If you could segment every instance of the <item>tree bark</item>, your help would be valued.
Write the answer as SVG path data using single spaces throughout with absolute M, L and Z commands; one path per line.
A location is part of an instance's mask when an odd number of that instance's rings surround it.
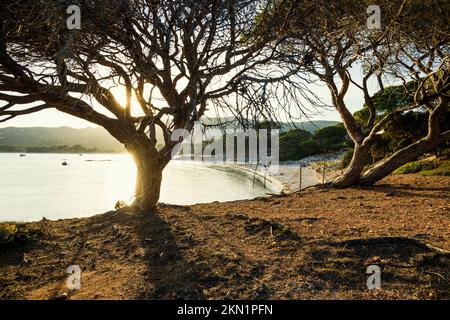
M 355 145 L 353 156 L 351 161 L 344 174 L 339 177 L 334 181 L 333 180 L 332 186 L 338 188 L 346 188 L 351 186 L 357 184 L 365 167 L 370 148 L 370 145 Z
M 374 184 L 409 162 L 414 161 L 424 154 L 431 151 L 438 146 L 441 140 L 437 139 L 432 140 L 430 139 L 424 138 L 404 148 L 395 153 L 388 158 L 378 163 L 364 174 L 357 185 L 366 186 L 370 186 Z
M 156 148 L 146 141 L 133 143 L 132 145 L 126 145 L 127 150 L 132 154 L 137 168 L 136 186 L 135 193 L 135 200 L 134 204 L 140 211 L 151 211 L 155 209 L 159 200 L 162 177 L 163 170 L 167 162 L 161 161 Z
M 390 174 L 400 167 L 409 162 L 414 161 L 424 154 L 431 151 L 443 142 L 449 139 L 449 133 L 447 132 L 441 133 L 441 129 L 440 124 L 443 114 L 448 106 L 449 100 L 446 98 L 440 98 L 439 105 L 430 113 L 428 121 L 428 132 L 427 136 L 408 146 L 396 152 L 391 156 L 375 165 L 372 169 L 368 170 L 361 178 L 358 184 L 364 186 L 369 186 L 374 184 Z

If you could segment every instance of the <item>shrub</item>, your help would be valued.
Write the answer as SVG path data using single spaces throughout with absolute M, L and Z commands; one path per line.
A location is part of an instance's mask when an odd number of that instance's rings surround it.
M 450 176 L 450 160 L 443 161 L 438 159 L 433 160 L 422 160 L 408 163 L 396 170 L 394 173 L 401 174 L 405 174 L 418 173 L 422 175 L 431 176 Z
M 326 127 L 318 130 L 313 134 L 301 129 L 294 129 L 280 134 L 280 161 L 296 160 L 317 154 L 344 149 L 349 145 L 349 140 L 345 129 L 342 124 L 334 126 Z
M 340 150 L 349 146 L 349 138 L 346 130 L 342 124 L 339 124 L 335 126 L 326 127 L 317 130 L 312 137 L 312 140 L 321 146 L 322 152 L 326 152 Z
M 412 162 L 408 163 L 401 167 L 397 169 L 394 173 L 399 174 L 406 174 L 417 173 L 421 171 L 422 169 L 422 167 L 420 161 L 414 161 L 416 162 Z
M 420 172 L 421 175 L 430 176 L 450 176 L 450 160 L 449 160 L 441 162 L 438 167 L 433 169 L 427 170 Z
M 129 205 L 125 202 L 126 201 L 120 200 L 116 202 L 115 206 L 115 210 L 119 210 L 124 208 L 128 206 Z
M 4 248 L 23 244 L 37 240 L 41 235 L 42 237 L 42 232 L 38 230 L 29 228 L 22 224 L 6 223 L 0 223 L 0 248 Z

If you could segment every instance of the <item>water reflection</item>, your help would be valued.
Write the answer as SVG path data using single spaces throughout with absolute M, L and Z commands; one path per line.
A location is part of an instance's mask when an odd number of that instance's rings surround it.
M 136 170 L 132 157 L 127 154 L 93 154 L 85 155 L 27 154 L 25 158 L 17 154 L 0 154 L 0 220 L 21 220 L 26 221 L 39 220 L 44 216 L 50 219 L 55 219 L 87 216 L 111 210 L 118 200 L 131 201 L 135 182 Z M 265 191 L 262 185 L 258 184 L 254 187 L 252 181 L 242 176 L 209 168 L 204 165 L 181 161 L 172 161 L 164 171 L 160 202 L 176 204 L 189 204 L 252 198 L 265 195 Z M 67 166 L 62 165 L 63 158 Z

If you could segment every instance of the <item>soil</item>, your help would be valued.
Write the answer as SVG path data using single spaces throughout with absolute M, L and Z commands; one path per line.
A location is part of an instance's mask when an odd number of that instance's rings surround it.
M 450 177 L 427 177 L 416 175 L 392 175 L 374 187 L 339 190 L 318 188 L 287 195 L 243 201 L 185 206 L 160 205 L 155 213 L 133 213 L 128 208 L 88 218 L 28 223 L 28 227 L 40 229 L 44 234 L 38 242 L 0 252 L 0 299 L 450 299 Z M 68 291 L 66 270 L 69 265 L 79 265 L 81 269 L 81 290 Z M 381 289 L 368 290 L 366 282 L 369 275 L 366 271 L 369 265 L 378 265 L 381 270 Z

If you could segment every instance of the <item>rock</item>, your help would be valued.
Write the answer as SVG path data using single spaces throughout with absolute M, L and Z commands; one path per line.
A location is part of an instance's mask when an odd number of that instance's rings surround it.
M 32 261 L 31 259 L 27 257 L 26 253 L 24 253 L 23 256 L 23 261 L 24 263 L 28 263 Z
M 64 292 L 65 293 L 62 293 L 56 296 L 55 299 L 58 300 L 68 300 L 69 296 L 68 297 L 68 293 Z

